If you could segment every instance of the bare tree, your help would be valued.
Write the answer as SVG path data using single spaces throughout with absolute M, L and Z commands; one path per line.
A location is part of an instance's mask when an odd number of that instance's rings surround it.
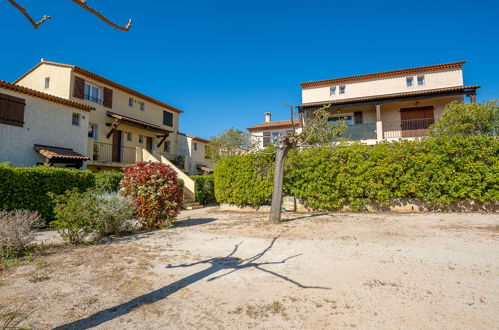
M 293 131 L 292 134 L 277 137 L 275 142 L 276 152 L 274 178 L 269 222 L 273 223 L 277 223 L 281 221 L 281 208 L 283 191 L 284 169 L 285 160 L 288 154 L 291 149 L 332 145 L 334 144 L 334 138 L 339 135 L 346 129 L 346 125 L 344 121 L 330 122 L 328 120 L 330 114 L 327 110 L 330 106 L 327 105 L 322 108 L 317 110 L 309 117 L 301 123 L 303 129 L 298 133 L 295 125 L 292 106 L 286 105 L 290 107 L 290 114 Z
M 129 31 L 132 25 L 132 20 L 130 17 L 128 24 L 124 26 L 119 25 L 113 22 L 93 8 L 87 5 L 87 0 L 69 0 L 80 6 L 85 10 L 91 13 L 101 20 L 105 23 L 119 30 L 124 31 Z M 44 15 L 41 20 L 37 22 L 29 15 L 26 9 L 20 5 L 17 1 L 13 0 L 7 0 L 10 4 L 20 11 L 33 26 L 36 29 L 47 20 L 51 19 L 51 16 Z

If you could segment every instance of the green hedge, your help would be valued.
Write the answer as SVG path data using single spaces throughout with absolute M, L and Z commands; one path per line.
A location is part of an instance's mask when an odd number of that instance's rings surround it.
M 61 194 L 70 189 L 76 188 L 81 191 L 94 187 L 95 183 L 95 178 L 93 173 L 89 171 L 83 171 L 40 166 L 31 168 L 10 166 L 5 164 L 0 164 L 0 210 L 9 209 L 26 209 L 38 211 L 43 218 L 47 220 L 53 219 L 53 204 L 47 193 L 51 192 L 57 195 Z
M 195 181 L 195 190 L 196 202 L 203 204 L 211 204 L 216 203 L 214 184 L 214 177 L 211 175 L 195 175 L 190 177 Z
M 378 144 L 371 146 L 361 144 L 343 145 L 332 149 L 318 148 L 291 152 L 286 163 L 284 188 L 286 193 L 305 200 L 311 207 L 320 210 L 336 210 L 347 204 L 357 210 L 364 210 L 368 204 L 388 205 L 396 198 L 413 198 L 427 204 L 437 206 L 465 200 L 474 200 L 480 202 L 499 201 L 499 141 L 492 138 L 469 137 L 471 138 L 441 138 Z M 245 155 L 223 159 L 215 170 L 216 197 L 218 202 L 246 205 L 268 204 L 272 190 L 272 160 L 252 155 Z
M 118 171 L 102 171 L 100 172 L 94 173 L 95 177 L 95 186 L 96 190 L 100 191 L 113 192 L 117 192 L 119 188 L 119 184 L 125 173 Z

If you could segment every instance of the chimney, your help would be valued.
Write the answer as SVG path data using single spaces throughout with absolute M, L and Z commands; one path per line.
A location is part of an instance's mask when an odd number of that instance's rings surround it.
M 271 114 L 270 112 L 266 112 L 265 115 L 265 122 L 271 122 Z

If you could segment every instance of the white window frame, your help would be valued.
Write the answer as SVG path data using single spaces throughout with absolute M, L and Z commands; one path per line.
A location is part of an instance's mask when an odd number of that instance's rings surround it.
M 72 125 L 75 126 L 80 126 L 81 124 L 81 114 L 77 113 L 73 113 L 72 116 Z M 76 122 L 75 120 L 76 117 Z
M 50 77 L 45 77 L 45 81 L 44 86 L 45 89 L 49 89 L 50 87 Z
M 129 107 L 133 107 L 134 103 L 134 99 L 131 97 L 129 97 L 129 103 L 128 101 Z
M 330 96 L 336 95 L 337 86 L 331 86 L 330 89 Z
M 84 100 L 85 100 L 98 104 L 102 104 L 103 102 L 103 88 L 94 84 L 85 81 L 84 88 Z M 97 92 L 97 97 L 92 96 L 92 93 L 95 89 Z M 86 93 L 87 87 L 88 85 L 89 90 L 89 94 Z
M 406 86 L 409 87 L 413 87 L 414 85 L 414 77 L 412 76 L 410 77 L 406 77 Z
M 345 94 L 346 92 L 346 85 L 340 85 L 339 88 L 339 94 Z
M 423 75 L 418 75 L 417 78 L 417 82 L 418 86 L 421 86 L 425 85 L 425 76 Z
M 145 102 L 140 102 L 140 109 L 141 111 L 145 111 Z

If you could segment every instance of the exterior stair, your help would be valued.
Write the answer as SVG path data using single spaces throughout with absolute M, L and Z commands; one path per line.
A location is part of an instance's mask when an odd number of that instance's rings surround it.
M 198 202 L 196 202 L 192 199 L 185 199 L 183 205 L 184 209 L 189 210 L 199 209 L 205 207 Z

